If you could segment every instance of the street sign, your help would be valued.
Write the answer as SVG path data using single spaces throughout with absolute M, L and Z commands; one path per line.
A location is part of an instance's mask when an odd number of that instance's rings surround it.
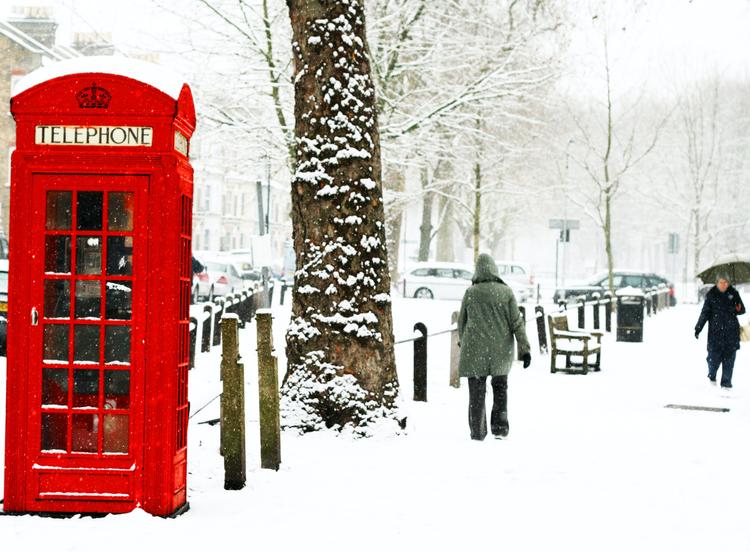
M 580 221 L 576 219 L 549 219 L 549 229 L 570 230 L 575 230 L 580 229 Z
M 679 233 L 669 233 L 668 246 L 668 254 L 675 254 L 679 253 Z

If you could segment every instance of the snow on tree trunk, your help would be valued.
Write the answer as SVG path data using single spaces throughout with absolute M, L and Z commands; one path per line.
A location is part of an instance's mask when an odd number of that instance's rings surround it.
M 391 304 L 382 197 L 379 135 L 375 106 L 375 97 L 365 36 L 363 0 L 288 0 L 293 36 L 295 106 L 296 168 L 292 184 L 292 212 L 294 245 L 297 261 L 291 322 L 286 334 L 288 367 L 282 387 L 282 425 L 304 432 L 322 429 L 352 427 L 361 434 L 376 421 L 396 418 L 394 402 L 398 392 L 393 343 Z

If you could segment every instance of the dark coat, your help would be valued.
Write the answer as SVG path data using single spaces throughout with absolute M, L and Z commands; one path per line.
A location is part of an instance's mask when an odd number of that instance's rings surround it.
M 731 286 L 723 293 L 715 286 L 708 291 L 698 322 L 695 329 L 698 334 L 708 321 L 709 326 L 707 347 L 709 351 L 719 351 L 736 350 L 740 348 L 739 330 L 740 326 L 736 316 L 746 313 L 745 307 L 737 290 Z
M 465 292 L 458 320 L 458 329 L 460 346 L 459 373 L 460 377 L 479 377 L 507 375 L 510 371 L 514 355 L 514 336 L 522 355 L 530 351 L 524 323 L 512 291 L 499 277 L 496 264 L 489 255 L 483 254 L 478 258 L 472 286 Z

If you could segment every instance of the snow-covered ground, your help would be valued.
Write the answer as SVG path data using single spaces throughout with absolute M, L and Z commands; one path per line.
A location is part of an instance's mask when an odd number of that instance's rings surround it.
M 218 453 L 218 427 L 198 423 L 218 416 L 218 400 L 193 417 L 190 427 L 189 512 L 176 519 L 158 519 L 142 512 L 102 518 L 47 519 L 36 517 L 0 517 L 0 551 L 131 551 L 135 549 L 208 550 L 230 543 L 239 549 L 306 550 L 396 550 L 407 549 L 464 550 L 475 544 L 489 550 L 657 551 L 750 550 L 750 527 L 747 516 L 750 493 L 750 444 L 748 440 L 750 384 L 748 351 L 739 351 L 731 395 L 709 385 L 705 376 L 705 341 L 696 342 L 692 334 L 699 306 L 687 304 L 647 319 L 644 344 L 617 343 L 608 335 L 604 345 L 602 372 L 579 376 L 549 373 L 549 359 L 536 353 L 530 370 L 514 367 L 509 383 L 511 435 L 504 441 L 470 442 L 466 420 L 467 390 L 448 387 L 449 338 L 446 334 L 429 340 L 428 404 L 411 402 L 412 344 L 397 345 L 397 356 L 408 426 L 404 435 L 356 439 L 329 433 L 301 436 L 282 434 L 282 469 L 278 472 L 260 470 L 254 326 L 240 334 L 247 379 L 248 485 L 243 491 L 223 491 L 222 460 Z M 424 321 L 431 332 L 447 328 L 456 303 L 398 300 L 393 308 L 396 338 L 410 337 L 415 322 Z M 190 393 L 194 412 L 219 392 L 219 348 L 198 355 L 197 368 L 191 372 Z M 664 409 L 670 403 L 729 407 L 731 412 L 719 413 Z M 287 311 L 276 309 L 276 349 L 281 353 Z

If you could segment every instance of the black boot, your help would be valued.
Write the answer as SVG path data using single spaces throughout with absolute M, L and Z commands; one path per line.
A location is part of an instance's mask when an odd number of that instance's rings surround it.
M 494 396 L 493 406 L 491 414 L 491 430 L 494 436 L 498 438 L 506 437 L 509 433 L 509 424 L 507 410 L 507 385 L 508 383 L 507 376 L 496 376 L 492 378 L 493 398 Z

